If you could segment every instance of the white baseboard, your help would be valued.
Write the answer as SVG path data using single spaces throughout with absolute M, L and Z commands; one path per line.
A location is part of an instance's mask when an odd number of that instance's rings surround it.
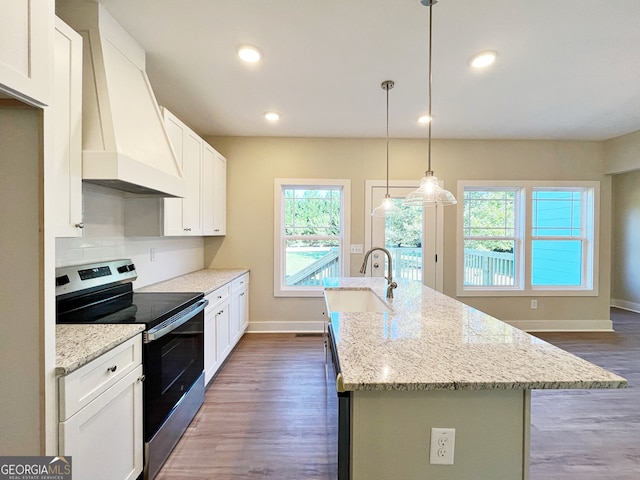
M 526 332 L 613 332 L 613 322 L 609 319 L 603 319 L 601 320 L 596 319 L 592 320 L 503 320 L 507 323 Z
M 324 325 L 322 321 L 297 321 L 293 322 L 289 321 L 264 321 L 260 322 L 250 322 L 246 333 L 322 333 L 324 330 Z
M 619 299 L 612 298 L 610 301 L 612 307 L 614 307 L 626 310 L 637 313 L 640 313 L 640 303 L 637 303 Z

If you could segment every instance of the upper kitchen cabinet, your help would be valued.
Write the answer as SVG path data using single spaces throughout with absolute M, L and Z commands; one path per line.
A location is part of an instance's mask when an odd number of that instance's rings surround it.
M 226 159 L 209 145 L 204 142 L 203 159 L 203 231 L 204 235 L 217 236 L 221 236 L 226 234 Z
M 53 139 L 54 187 L 57 202 L 51 207 L 54 214 L 55 236 L 60 237 L 74 237 L 81 236 L 83 226 L 82 219 L 82 37 L 57 17 L 55 23 L 54 61 L 50 112 L 46 113 L 52 116 Z
M 50 46 L 52 42 L 54 27 L 54 2 L 50 0 L 0 0 L 0 70 L 0 97 L 5 94 L 34 106 L 46 106 L 49 102 L 49 96 L 51 56 Z
M 207 236 L 226 235 L 226 159 L 209 145 L 183 122 L 165 108 L 162 109 L 166 130 L 176 157 L 182 169 L 187 186 L 184 198 L 125 198 L 125 234 L 129 236 Z
M 181 235 L 202 235 L 203 231 L 202 226 L 202 170 L 203 140 L 169 111 L 163 107 L 163 115 L 166 129 L 177 159 L 182 168 L 187 187 L 184 198 L 164 199 L 164 235 L 170 236 Z

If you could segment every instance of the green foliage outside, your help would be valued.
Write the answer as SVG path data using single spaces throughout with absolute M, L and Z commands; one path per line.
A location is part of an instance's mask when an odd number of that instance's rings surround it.
M 464 237 L 495 237 L 487 240 L 465 240 L 464 245 L 465 249 L 513 253 L 514 240 L 500 240 L 499 237 L 515 237 L 515 204 L 516 192 L 511 190 L 466 190 L 464 194 Z
M 285 236 L 306 236 L 310 237 L 325 236 L 339 236 L 341 228 L 340 221 L 341 190 L 337 189 L 286 189 L 284 193 L 285 215 Z M 326 242 L 320 239 L 310 239 L 300 243 L 309 246 L 323 246 Z
M 422 212 L 421 208 L 405 206 L 402 205 L 403 199 L 394 198 L 392 202 L 399 208 L 400 213 L 396 215 L 390 215 L 386 217 L 385 222 L 386 247 L 390 248 L 397 247 L 404 247 L 417 248 L 421 247 L 422 239 Z

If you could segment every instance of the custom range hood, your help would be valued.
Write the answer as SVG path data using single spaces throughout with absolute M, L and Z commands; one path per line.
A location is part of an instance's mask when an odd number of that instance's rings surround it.
M 160 111 L 145 71 L 145 52 L 96 0 L 56 0 L 56 14 L 83 36 L 83 180 L 89 182 L 135 194 L 169 197 L 181 197 L 185 195 L 186 186 L 181 168 L 177 161 L 164 127 Z

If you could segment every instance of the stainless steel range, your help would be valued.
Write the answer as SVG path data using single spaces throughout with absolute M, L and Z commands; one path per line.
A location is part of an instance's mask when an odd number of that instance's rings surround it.
M 133 293 L 132 283 L 137 277 L 135 266 L 129 259 L 119 260 L 56 268 L 56 289 L 57 323 L 137 323 L 146 325 L 143 335 L 143 365 L 145 377 L 143 392 L 143 403 L 145 457 L 144 479 L 151 479 L 155 476 L 202 404 L 204 397 L 204 308 L 208 302 L 203 297 L 203 293 Z

